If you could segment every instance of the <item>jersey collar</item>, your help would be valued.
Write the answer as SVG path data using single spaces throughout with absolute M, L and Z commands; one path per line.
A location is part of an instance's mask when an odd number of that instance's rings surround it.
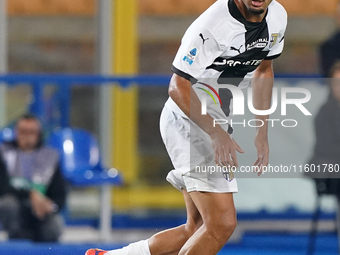
M 267 8 L 266 14 L 261 22 L 255 22 L 247 21 L 242 14 L 238 8 L 234 0 L 229 0 L 228 3 L 229 11 L 232 17 L 239 21 L 239 22 L 243 24 L 247 27 L 251 27 L 260 25 L 261 23 L 265 22 L 269 9 L 270 8 Z

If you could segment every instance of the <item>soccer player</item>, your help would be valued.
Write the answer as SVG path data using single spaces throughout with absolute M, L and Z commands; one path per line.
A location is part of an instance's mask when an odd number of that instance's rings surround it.
M 247 87 L 251 77 L 256 78 L 252 83 L 254 107 L 258 110 L 265 110 L 270 108 L 273 80 L 272 60 L 278 57 L 282 52 L 287 21 L 287 14 L 283 7 L 275 0 L 218 0 L 195 21 L 186 32 L 172 66 L 173 75 L 169 87 L 169 98 L 161 114 L 160 127 L 162 138 L 175 169 L 168 174 L 167 179 L 172 185 L 183 193 L 187 211 L 187 221 L 184 225 L 158 233 L 147 240 L 137 242 L 118 250 L 106 251 L 95 249 L 88 250 L 86 255 L 185 255 L 215 255 L 226 243 L 236 227 L 236 213 L 233 200 L 233 193 L 238 191 L 236 180 L 231 174 L 216 173 L 212 174 L 204 171 L 195 171 L 197 166 L 238 166 L 236 152 L 244 152 L 236 142 L 231 138 L 232 128 L 228 125 L 214 125 L 214 118 L 230 118 L 231 112 L 225 113 L 206 98 L 207 114 L 202 114 L 201 96 L 204 90 L 213 95 L 216 91 L 213 87 L 199 81 L 214 80 L 221 84 L 224 79 L 241 88 Z M 267 136 L 267 124 L 257 129 L 255 140 L 258 158 L 254 164 L 260 168 L 268 164 L 269 150 Z M 255 116 L 266 123 L 268 116 Z

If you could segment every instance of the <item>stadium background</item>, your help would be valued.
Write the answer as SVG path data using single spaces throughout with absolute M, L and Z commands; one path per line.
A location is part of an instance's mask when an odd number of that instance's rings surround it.
M 29 0 L 1 0 L 7 17 L 7 30 L 1 36 L 6 54 L 2 55 L 3 72 L 16 75 L 23 74 L 32 74 L 77 75 L 99 74 L 107 76 L 117 76 L 170 77 L 170 67 L 182 36 L 189 24 L 214 1 L 176 0 L 153 1 L 149 0 Z M 158 86 L 133 85 L 128 88 L 121 88 L 118 83 L 107 86 L 92 84 L 90 80 L 72 87 L 70 94 L 70 104 L 67 108 L 70 126 L 88 130 L 99 138 L 105 165 L 119 169 L 124 177 L 124 185 L 113 190 L 113 236 L 123 229 L 138 226 L 147 228 L 142 235 L 146 235 L 156 229 L 175 225 L 184 219 L 182 195 L 165 182 L 165 176 L 172 167 L 161 140 L 158 129 L 159 114 L 167 97 L 166 83 Z M 314 116 L 327 96 L 327 90 L 317 78 L 319 74 L 318 46 L 336 30 L 335 12 L 337 0 L 322 1 L 312 0 L 278 0 L 288 10 L 289 18 L 284 54 L 274 63 L 276 74 L 284 79 L 276 86 L 300 85 L 309 89 L 314 96 L 309 108 Z M 315 192 L 311 180 L 293 178 L 287 179 L 250 178 L 239 180 L 239 192 L 234 198 L 240 217 L 241 228 L 264 231 L 267 227 L 257 227 L 257 222 L 268 221 L 261 226 L 276 224 L 270 231 L 277 230 L 277 240 L 288 243 L 280 234 L 288 232 L 305 235 L 296 237 L 295 241 L 306 244 L 309 222 L 315 206 Z M 314 141 L 313 130 L 313 118 L 294 117 L 301 118 L 301 126 L 295 130 L 272 129 L 270 135 L 272 164 L 302 164 L 307 162 L 312 153 Z M 72 188 L 68 203 L 68 231 L 62 239 L 66 242 L 96 242 L 96 229 L 92 229 L 100 207 L 97 189 Z M 34 86 L 28 81 L 18 86 L 9 86 L 6 82 L 1 87 L 1 109 L 0 120 L 2 128 L 7 126 L 23 113 L 37 103 Z M 333 222 L 335 211 L 335 199 L 326 196 L 322 201 L 323 217 L 321 226 L 327 246 L 326 252 L 337 253 Z M 255 157 L 255 151 L 252 145 L 252 133 L 241 130 L 234 134 L 241 145 L 248 153 L 242 157 L 243 162 L 250 163 Z M 45 115 L 46 102 L 62 83 L 45 88 L 40 109 L 44 111 L 45 123 L 50 129 L 58 126 L 59 122 Z M 125 234 L 131 239 L 139 237 L 139 231 Z M 261 232 L 256 238 L 266 243 L 268 238 Z M 75 237 L 78 228 L 86 229 L 86 234 Z M 55 111 L 61 111 L 60 104 L 52 105 Z M 292 78 L 314 78 L 306 80 L 292 80 Z

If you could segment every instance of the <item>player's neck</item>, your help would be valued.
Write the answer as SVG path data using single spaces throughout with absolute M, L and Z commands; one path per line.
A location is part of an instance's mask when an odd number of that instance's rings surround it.
M 245 5 L 242 0 L 234 0 L 235 3 L 241 13 L 246 20 L 250 22 L 261 22 L 265 16 L 267 11 L 267 9 L 264 13 L 260 14 L 254 14 L 250 12 L 249 11 Z

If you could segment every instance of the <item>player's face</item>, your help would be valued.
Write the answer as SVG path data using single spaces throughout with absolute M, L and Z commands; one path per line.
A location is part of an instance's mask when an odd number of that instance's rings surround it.
M 16 128 L 17 134 L 17 141 L 20 149 L 25 151 L 29 151 L 34 149 L 37 145 L 39 141 L 40 137 L 40 125 L 36 120 L 32 119 L 25 120 L 25 119 L 19 121 Z
M 243 2 L 250 14 L 256 15 L 260 15 L 264 13 L 267 9 L 269 5 L 272 1 L 273 0 L 242 0 Z
M 335 98 L 340 102 L 340 70 L 337 71 L 333 74 L 331 86 L 332 93 Z

